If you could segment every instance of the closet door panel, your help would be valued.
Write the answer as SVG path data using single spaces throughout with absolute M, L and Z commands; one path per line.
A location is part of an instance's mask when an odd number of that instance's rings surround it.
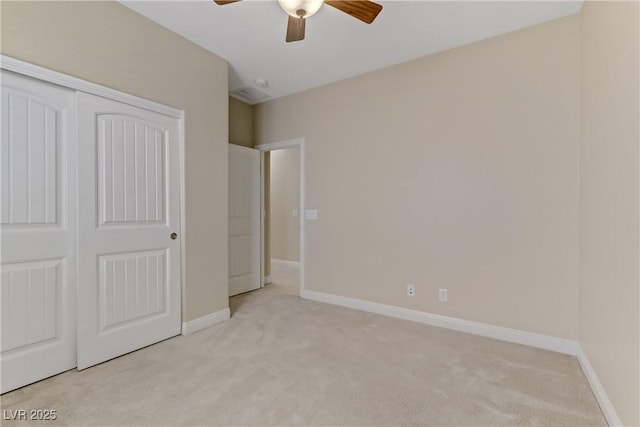
M 79 253 L 78 324 L 78 368 L 82 369 L 179 334 L 181 330 L 181 309 L 179 157 L 178 120 L 164 115 L 85 93 L 79 92 L 77 96 L 80 171 L 79 194 L 80 198 L 79 241 L 82 249 Z
M 0 179 L 0 285 L 2 336 L 0 345 L 1 367 L 1 389 L 3 393 L 69 369 L 76 367 L 75 310 L 75 154 L 74 91 L 41 81 L 2 70 L 0 157 L 1 166 Z

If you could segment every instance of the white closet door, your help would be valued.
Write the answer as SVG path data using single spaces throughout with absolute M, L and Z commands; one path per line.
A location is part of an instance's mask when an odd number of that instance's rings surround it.
M 179 161 L 178 120 L 157 113 L 79 92 L 77 96 L 78 120 L 79 182 L 79 275 L 78 298 L 78 368 L 82 369 L 179 334 L 181 329 Z
M 74 91 L 2 70 L 1 109 L 1 174 L 0 178 L 1 302 L 1 393 L 6 392 L 72 368 L 76 367 L 75 316 L 75 196 Z
M 229 149 L 229 258 L 229 295 L 231 296 L 257 289 L 261 286 L 260 252 L 260 159 L 258 150 L 230 144 Z

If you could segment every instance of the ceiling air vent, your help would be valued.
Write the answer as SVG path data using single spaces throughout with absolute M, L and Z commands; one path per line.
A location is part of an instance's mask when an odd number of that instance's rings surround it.
M 229 92 L 230 95 L 240 100 L 250 104 L 255 104 L 267 100 L 271 96 L 255 88 L 247 86 Z

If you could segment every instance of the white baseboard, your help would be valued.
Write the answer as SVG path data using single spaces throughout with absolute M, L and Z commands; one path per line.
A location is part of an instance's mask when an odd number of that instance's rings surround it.
M 578 345 L 575 341 L 534 333 L 528 332 L 487 324 L 455 318 L 368 301 L 308 290 L 301 290 L 301 297 L 307 299 L 369 312 L 430 325 L 514 343 L 526 345 L 543 349 L 576 356 L 578 349 Z
M 271 276 L 269 275 L 270 276 L 265 276 L 264 279 L 263 285 L 265 285 L 271 283 Z
M 618 426 L 623 426 L 623 425 L 616 411 L 608 397 L 606 392 L 601 384 L 582 347 L 578 345 L 577 352 L 577 357 L 583 372 L 587 379 L 595 396 L 606 419 L 610 427 Z
M 274 265 L 277 267 L 299 268 L 300 263 L 296 261 L 283 260 L 277 259 L 271 259 L 272 266 Z
M 182 335 L 188 335 L 198 331 L 204 329 L 222 322 L 226 320 L 230 319 L 230 308 L 225 308 L 225 309 L 206 315 L 191 321 L 182 323 Z

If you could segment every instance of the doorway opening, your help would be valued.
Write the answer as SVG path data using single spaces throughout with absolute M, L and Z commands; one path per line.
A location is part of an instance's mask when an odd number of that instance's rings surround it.
M 304 225 L 304 139 L 298 139 L 256 146 L 261 152 L 261 209 L 262 213 L 261 230 L 261 264 L 262 286 L 267 286 L 279 293 L 290 294 L 299 296 L 304 288 L 304 244 L 305 240 Z

